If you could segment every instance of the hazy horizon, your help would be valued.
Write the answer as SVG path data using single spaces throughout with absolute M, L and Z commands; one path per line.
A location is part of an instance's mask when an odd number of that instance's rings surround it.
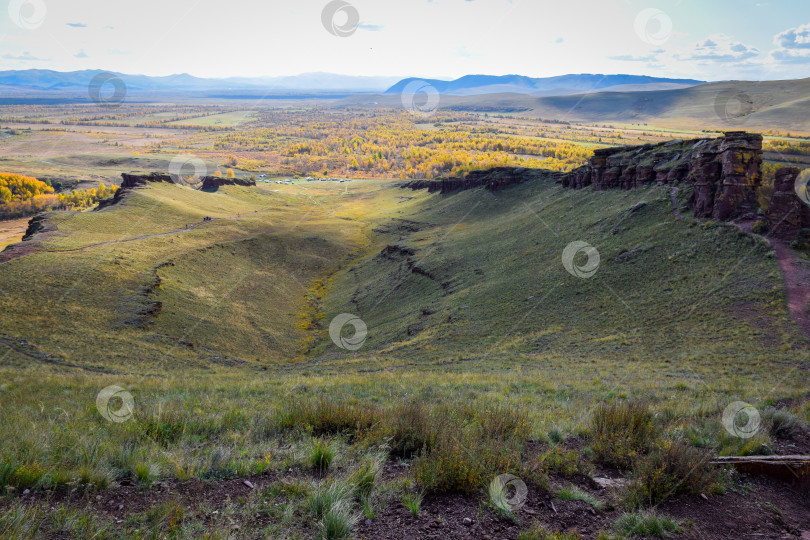
M 670 3 L 630 0 L 600 2 L 576 1 L 563 4 L 517 0 L 422 0 L 404 5 L 385 2 L 302 0 L 293 8 L 275 1 L 256 6 L 245 0 L 233 0 L 226 9 L 208 0 L 185 0 L 169 3 L 146 0 L 130 7 L 89 0 L 79 5 L 58 4 L 47 0 L 10 0 L 0 24 L 2 70 L 47 69 L 61 72 L 94 69 L 152 76 L 187 74 L 202 78 L 277 77 L 314 73 L 393 78 L 418 77 L 451 80 L 467 74 L 553 76 L 575 73 L 627 74 L 712 81 L 737 79 L 768 80 L 804 78 L 810 61 L 810 4 L 796 0 L 765 2 L 724 0 L 707 5 L 691 0 Z

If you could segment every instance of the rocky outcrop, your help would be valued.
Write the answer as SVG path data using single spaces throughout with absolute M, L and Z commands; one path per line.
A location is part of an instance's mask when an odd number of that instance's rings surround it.
M 540 169 L 499 167 L 487 170 L 472 171 L 463 178 L 454 177 L 437 180 L 417 180 L 404 184 L 403 187 L 416 190 L 421 189 L 426 189 L 430 192 L 448 193 L 459 190 L 472 189 L 478 187 L 484 187 L 492 191 L 496 191 L 515 184 L 528 181 L 552 178 L 556 180 L 562 174 Z
M 594 190 L 619 189 L 635 189 L 647 184 L 674 184 L 686 181 L 695 185 L 690 204 L 696 217 L 709 217 L 722 220 L 730 219 L 756 206 L 756 190 L 761 181 L 762 145 L 762 135 L 742 132 L 727 132 L 723 138 L 711 139 L 677 140 L 655 145 L 597 149 L 588 164 L 573 171 L 562 178 L 561 182 L 564 187 L 579 189 L 592 185 Z
M 150 183 L 176 183 L 171 174 L 151 173 L 147 175 L 143 175 L 122 173 L 122 180 L 121 189 L 131 189 L 148 185 Z
M 762 135 L 736 131 L 726 133 L 723 137 L 712 139 L 675 140 L 664 143 L 596 149 L 588 164 L 567 173 L 557 173 L 545 170 L 513 168 L 503 168 L 471 172 L 464 178 L 451 178 L 434 181 L 415 181 L 404 185 L 408 187 L 444 193 L 481 186 L 494 191 L 510 185 L 538 179 L 554 179 L 566 188 L 583 189 L 591 186 L 594 191 L 613 189 L 636 189 L 648 184 L 668 184 L 691 183 L 694 187 L 689 203 L 696 217 L 726 220 L 753 213 L 757 206 L 756 195 L 761 181 Z
M 186 185 L 184 181 L 176 175 L 153 172 L 149 174 L 138 174 L 122 173 L 122 183 L 120 187 L 116 192 L 113 198 L 98 202 L 97 210 L 101 210 L 105 208 L 116 204 L 122 200 L 128 191 L 133 189 L 146 186 L 152 183 L 160 183 L 181 184 Z M 234 178 L 229 178 L 213 176 L 207 176 L 202 178 L 201 183 L 201 190 L 210 192 L 217 191 L 220 186 L 229 185 L 252 186 L 256 185 L 256 181 Z
M 146 175 L 122 173 L 122 182 L 120 187 L 112 198 L 99 201 L 95 211 L 99 211 L 111 206 L 118 204 L 130 190 L 140 187 L 144 187 L 151 183 L 176 183 L 171 175 L 159 173 L 151 173 Z
M 248 186 L 255 186 L 256 184 L 255 180 L 211 176 L 207 176 L 202 179 L 202 191 L 215 191 L 219 189 L 219 187 L 227 185 Z
M 794 240 L 802 229 L 810 228 L 810 208 L 797 195 L 795 185 L 800 169 L 793 167 L 784 167 L 776 171 L 772 196 L 769 202 L 766 214 L 769 225 L 769 233 L 775 237 L 788 240 Z
M 21 240 L 22 241 L 27 241 L 37 234 L 47 232 L 55 231 L 58 227 L 48 220 L 46 214 L 40 213 L 29 220 L 27 228 Z

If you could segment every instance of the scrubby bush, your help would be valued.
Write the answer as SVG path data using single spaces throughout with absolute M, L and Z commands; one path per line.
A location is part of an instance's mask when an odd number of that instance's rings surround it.
M 762 414 L 762 418 L 769 430 L 772 436 L 780 438 L 791 438 L 807 429 L 805 423 L 793 413 L 786 409 L 766 408 Z
M 592 421 L 593 448 L 599 460 L 605 463 L 625 468 L 629 468 L 636 456 L 644 454 L 650 450 L 655 442 L 657 434 L 653 421 L 653 415 L 648 405 L 642 402 L 635 401 L 623 402 L 601 403 L 594 411 Z
M 412 457 L 423 450 L 429 451 L 435 443 L 436 434 L 431 425 L 430 412 L 429 407 L 415 401 L 408 401 L 396 406 L 387 412 L 383 428 L 384 435 L 389 441 L 392 455 L 408 458 Z
M 516 470 L 521 466 L 521 452 L 523 441 L 516 438 L 506 439 L 494 438 L 488 433 L 483 431 L 480 425 L 465 425 L 457 421 L 448 421 L 438 430 L 435 445 L 431 451 L 419 456 L 412 465 L 412 472 L 417 482 L 426 493 L 459 493 L 470 494 L 486 486 L 494 476 Z
M 292 399 L 285 408 L 279 412 L 278 423 L 282 429 L 311 429 L 316 435 L 331 435 L 343 433 L 353 437 L 370 429 L 373 424 L 378 421 L 379 413 L 377 408 L 359 404 L 341 399 L 333 399 L 324 396 L 313 399 Z
M 465 432 L 461 427 L 441 433 L 433 450 L 415 460 L 412 469 L 415 479 L 426 493 L 457 493 L 470 494 L 479 490 L 488 483 L 492 476 L 518 468 L 520 464 L 520 452 L 517 446 L 486 438 L 477 433 Z
M 647 504 L 654 505 L 665 501 L 675 495 L 686 494 L 694 495 L 714 491 L 719 475 L 718 469 L 710 464 L 710 455 L 681 441 L 667 441 L 663 442 L 646 456 L 636 457 L 630 483 L 625 496 L 625 502 L 631 506 L 636 507 Z
M 752 232 L 756 234 L 763 234 L 767 232 L 768 226 L 767 221 L 761 219 L 754 222 L 752 228 Z
M 529 438 L 530 432 L 528 413 L 525 409 L 511 406 L 480 407 L 476 409 L 475 419 L 479 425 L 481 430 L 490 438 L 502 440 L 525 440 Z
M 584 461 L 576 451 L 571 450 L 567 450 L 561 447 L 554 447 L 530 459 L 529 464 L 529 468 L 534 471 L 544 474 L 548 474 L 554 472 L 566 476 L 571 476 L 588 473 L 588 463 Z

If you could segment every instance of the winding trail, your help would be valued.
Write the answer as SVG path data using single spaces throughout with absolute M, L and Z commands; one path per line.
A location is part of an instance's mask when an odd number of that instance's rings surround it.
M 113 240 L 84 246 L 76 248 L 66 249 L 49 249 L 37 251 L 36 253 L 58 253 L 79 252 L 100 247 L 125 243 L 153 238 L 174 235 L 190 231 L 202 225 L 216 221 L 213 219 L 207 222 L 200 222 L 192 224 L 187 227 L 171 231 L 146 235 L 141 235 L 118 240 Z
M 790 248 L 788 244 L 784 241 L 771 238 L 767 238 L 774 250 L 784 279 L 788 304 L 791 314 L 805 334 L 810 338 L 810 314 L 808 310 L 808 302 L 810 302 L 810 262 L 800 259 Z
M 7 250 L 0 252 L 0 265 L 25 256 L 41 253 L 71 253 L 80 252 L 100 247 L 121 244 L 153 238 L 179 234 L 191 231 L 203 225 L 224 219 L 231 220 L 239 219 L 241 215 L 237 216 L 228 218 L 214 218 L 208 221 L 203 221 L 195 223 L 183 228 L 165 232 L 146 235 L 141 235 L 125 238 L 118 240 L 112 240 L 69 249 L 38 249 L 40 245 L 39 241 L 41 238 L 35 238 L 31 240 L 9 245 Z M 50 234 L 47 232 L 38 234 L 37 236 Z
M 790 248 L 787 241 L 769 236 L 756 235 L 768 241 L 775 253 L 784 281 L 788 306 L 790 312 L 793 318 L 808 338 L 810 338 L 810 310 L 808 304 L 810 300 L 810 262 L 802 259 Z M 736 224 L 749 234 L 756 234 L 752 232 L 753 220 L 737 221 Z

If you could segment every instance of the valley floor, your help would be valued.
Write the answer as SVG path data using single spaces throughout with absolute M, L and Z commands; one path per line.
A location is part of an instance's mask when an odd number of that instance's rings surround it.
M 780 265 L 789 256 L 735 226 L 675 215 L 667 187 L 601 192 L 564 190 L 553 183 L 529 183 L 494 193 L 479 189 L 443 195 L 401 189 L 394 181 L 358 180 L 343 184 L 320 182 L 223 188 L 212 194 L 166 183 L 132 191 L 120 204 L 97 211 L 51 213 L 46 231 L 7 252 L 0 267 L 0 484 L 8 488 L 1 499 L 0 535 L 12 537 L 253 538 L 353 537 L 590 538 L 653 537 L 660 531 L 683 538 L 798 537 L 810 528 L 810 500 L 805 490 L 709 465 L 712 455 L 810 454 L 807 338 L 791 317 L 792 290 L 804 291 L 802 276 L 784 283 Z M 594 274 L 583 253 L 565 258 L 573 242 L 584 242 L 599 254 Z M 363 322 L 330 332 L 331 323 L 343 313 Z M 520 481 L 504 492 L 492 481 L 507 473 Z M 803 268 L 803 255 L 790 252 L 791 261 Z

